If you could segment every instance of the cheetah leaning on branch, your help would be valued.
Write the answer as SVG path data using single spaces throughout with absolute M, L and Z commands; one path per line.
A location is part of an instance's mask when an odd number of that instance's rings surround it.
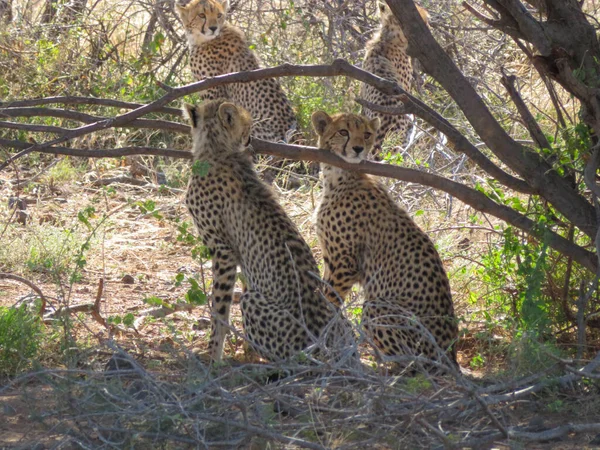
M 183 23 L 189 44 L 191 69 L 194 77 L 198 80 L 234 72 L 255 70 L 260 68 L 259 62 L 255 54 L 250 49 L 243 31 L 226 21 L 228 5 L 227 0 L 192 0 L 187 3 L 180 2 L 176 3 L 176 10 Z M 255 122 L 252 131 L 252 136 L 257 138 L 275 142 L 286 141 L 296 128 L 296 119 L 290 104 L 278 81 L 273 78 L 245 83 L 236 83 L 224 85 L 200 92 L 201 99 L 205 100 L 225 98 L 249 111 Z
M 222 99 L 205 102 L 199 106 L 185 105 L 184 112 L 192 127 L 194 165 L 203 170 L 196 170 L 189 183 L 185 200 L 202 240 L 212 254 L 213 288 L 211 328 L 209 351 L 212 360 L 221 361 L 225 336 L 228 329 L 230 310 L 237 269 L 239 265 L 246 281 L 246 289 L 240 300 L 244 328 L 248 339 L 262 355 L 270 359 L 285 359 L 307 348 L 327 333 L 326 345 L 332 345 L 333 340 L 347 339 L 344 343 L 351 343 L 350 324 L 339 317 L 339 312 L 319 291 L 322 286 L 317 265 L 309 248 L 292 222 L 278 203 L 267 186 L 259 180 L 249 155 L 243 150 L 248 143 L 252 122 L 251 116 L 246 110 Z
M 381 26 L 379 30 L 367 44 L 367 49 L 363 64 L 363 69 L 380 77 L 395 82 L 406 91 L 409 91 L 412 84 L 413 74 L 411 59 L 407 52 L 408 43 L 400 24 L 387 5 L 379 3 Z M 387 134 L 396 134 L 404 141 L 411 122 L 407 115 L 389 115 L 363 108 L 363 114 L 370 118 L 380 117 L 381 125 L 376 135 L 373 150 L 373 157 L 379 161 L 383 142 Z M 360 97 L 369 102 L 389 107 L 400 107 L 404 104 L 395 96 L 391 96 L 382 92 L 370 85 L 363 83 L 360 90 Z M 428 13 L 417 5 L 418 12 L 427 24 L 429 18 Z
M 317 211 L 317 232 L 324 259 L 324 279 L 335 291 L 327 294 L 332 302 L 343 300 L 356 282 L 363 287 L 365 301 L 361 319 L 367 336 L 384 355 L 420 355 L 432 360 L 443 360 L 441 348 L 456 363 L 455 343 L 458 333 L 448 278 L 432 241 L 394 201 L 381 184 L 368 175 L 322 164 L 323 181 L 324 185 L 322 199 Z M 319 148 L 336 154 L 351 163 L 358 163 L 364 159 L 373 145 L 380 121 L 353 114 L 338 114 L 330 117 L 327 113 L 321 111 L 313 113 L 312 122 L 319 139 Z

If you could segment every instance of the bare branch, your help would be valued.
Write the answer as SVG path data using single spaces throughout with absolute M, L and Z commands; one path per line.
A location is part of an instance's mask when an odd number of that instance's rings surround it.
M 99 130 L 116 127 L 121 127 L 146 114 L 158 111 L 166 105 L 173 101 L 190 94 L 225 84 L 254 81 L 264 79 L 283 76 L 293 76 L 328 77 L 346 75 L 374 86 L 383 92 L 393 95 L 407 94 L 404 90 L 395 83 L 378 77 L 354 66 L 339 58 L 330 65 L 296 65 L 286 64 L 271 68 L 240 72 L 209 78 L 195 83 L 172 89 L 162 97 L 151 103 L 111 119 L 104 119 L 72 130 L 53 140 L 31 146 L 16 154 L 0 165 L 0 170 L 4 169 L 13 161 L 34 151 L 63 143 L 80 136 Z
M 54 117 L 77 121 L 88 124 L 92 124 L 98 122 L 111 120 L 111 118 L 95 116 L 75 111 L 51 108 L 22 107 L 24 108 L 6 108 L 0 109 L 0 116 L 11 117 Z M 123 125 L 129 128 L 147 128 L 181 132 L 185 133 L 189 132 L 189 128 L 179 123 L 161 120 L 147 119 L 135 119 Z M 7 122 L 0 122 L 0 127 L 19 129 L 34 131 L 58 133 L 66 133 L 71 131 L 71 129 L 50 126 L 23 124 Z
M 143 104 L 122 101 L 110 99 L 75 96 L 60 96 L 58 97 L 52 97 L 5 102 L 0 102 L 0 108 L 6 108 L 27 107 L 54 104 L 60 104 L 71 105 L 80 104 L 113 107 L 127 109 L 136 109 L 143 106 Z M 155 112 L 160 113 L 164 113 L 181 116 L 181 110 L 176 108 L 166 108 L 158 108 Z
M 421 18 L 412 0 L 386 0 L 394 14 L 401 22 L 403 31 L 409 42 L 409 53 L 420 60 L 425 70 L 435 78 L 447 91 L 463 112 L 475 130 L 490 149 L 499 159 L 535 189 L 559 211 L 587 235 L 593 239 L 599 226 L 593 205 L 556 172 L 540 155 L 514 141 L 496 120 L 474 88 L 434 38 L 426 25 Z
M 513 75 L 502 74 L 501 81 L 504 87 L 505 87 L 517 109 L 527 129 L 539 148 L 544 149 L 550 149 L 551 147 L 549 143 L 538 124 L 524 102 L 515 86 L 516 77 Z
M 401 95 L 400 100 L 404 102 L 404 107 L 400 108 L 386 107 L 369 102 L 362 99 L 357 99 L 356 102 L 369 109 L 387 114 L 396 115 L 407 114 L 415 114 L 427 122 L 439 131 L 445 134 L 455 150 L 463 153 L 473 160 L 477 165 L 506 186 L 519 192 L 530 194 L 534 194 L 536 191 L 524 181 L 517 178 L 505 172 L 497 166 L 482 153 L 445 119 L 429 107 L 423 104 L 418 105 L 407 96 Z
M 46 306 L 47 300 L 40 288 L 39 288 L 34 284 L 30 281 L 22 277 L 13 274 L 5 273 L 0 273 L 0 279 L 7 279 L 17 281 L 26 285 L 34 291 L 39 296 L 42 303 L 40 306 L 40 316 L 43 316 Z
M 549 245 L 561 253 L 571 257 L 588 270 L 595 272 L 599 264 L 596 256 L 559 235 L 549 230 L 545 230 L 543 237 L 538 226 L 535 222 L 506 206 L 497 204 L 482 193 L 457 182 L 451 181 L 439 176 L 415 170 L 390 165 L 364 161 L 359 164 L 352 164 L 343 160 L 332 153 L 310 147 L 273 143 L 252 138 L 252 146 L 255 152 L 278 156 L 290 159 L 311 161 L 331 164 L 345 169 L 429 186 L 445 192 L 459 199 L 476 210 L 490 214 L 503 220 L 535 236 L 546 239 Z M 58 147 L 47 147 L 38 151 L 46 153 L 86 157 L 116 157 L 141 154 L 191 159 L 191 153 L 186 151 L 145 147 L 128 147 L 119 149 L 101 150 L 89 150 Z M 27 147 L 27 143 L 0 139 L 0 145 L 10 146 L 18 148 Z
M 108 149 L 81 149 L 66 147 L 56 147 L 52 146 L 39 149 L 37 152 L 51 154 L 58 154 L 81 157 L 100 158 L 104 157 L 111 158 L 118 158 L 124 156 L 140 155 L 161 156 L 188 159 L 192 158 L 191 152 L 184 150 L 178 150 L 150 147 L 127 147 Z M 19 149 L 26 149 L 30 147 L 29 143 L 21 141 L 0 139 L 0 146 Z

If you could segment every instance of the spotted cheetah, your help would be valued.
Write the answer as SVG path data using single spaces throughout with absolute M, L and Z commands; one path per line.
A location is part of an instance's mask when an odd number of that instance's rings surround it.
M 413 76 L 411 59 L 407 53 L 408 42 L 401 28 L 400 24 L 387 5 L 379 2 L 381 28 L 367 44 L 367 49 L 363 64 L 363 69 L 383 78 L 393 81 L 407 91 L 411 88 Z M 380 117 L 381 125 L 376 135 L 372 153 L 375 160 L 379 160 L 383 142 L 387 134 L 394 133 L 404 139 L 411 122 L 407 115 L 389 115 L 373 111 L 367 108 L 363 108 L 363 114 L 370 118 Z M 363 83 L 360 90 L 360 97 L 372 103 L 390 107 L 397 107 L 403 104 L 397 97 L 387 95 L 371 85 Z M 425 10 L 417 6 L 422 18 L 427 22 L 429 17 Z
M 209 351 L 212 360 L 221 361 L 225 336 L 228 326 L 236 273 L 238 264 L 247 284 L 240 301 L 244 328 L 248 339 L 264 357 L 283 360 L 308 347 L 320 337 L 334 318 L 329 335 L 335 340 L 341 333 L 348 342 L 349 323 L 337 318 L 339 312 L 320 292 L 323 283 L 318 278 L 318 268 L 310 249 L 295 226 L 278 203 L 267 186 L 260 180 L 254 169 L 251 158 L 243 149 L 248 144 L 252 121 L 250 114 L 243 108 L 221 99 L 206 102 L 199 106 L 185 105 L 184 112 L 192 127 L 194 162 L 207 173 L 194 173 L 189 183 L 186 198 L 186 205 L 192 216 L 201 239 L 212 255 L 213 286 L 211 332 Z
M 365 300 L 361 319 L 367 335 L 384 355 L 418 354 L 436 360 L 440 359 L 439 348 L 446 350 L 452 361 L 456 362 L 455 342 L 458 334 L 448 278 L 432 241 L 394 201 L 381 184 L 367 175 L 323 164 L 322 169 L 324 185 L 322 199 L 317 211 L 317 232 L 324 259 L 324 279 L 335 291 L 328 294 L 333 303 L 344 299 L 354 284 L 358 282 L 363 288 Z M 365 158 L 375 141 L 380 119 L 351 114 L 339 114 L 332 116 L 319 110 L 312 115 L 312 122 L 319 139 L 319 148 L 337 154 L 349 163 L 358 163 Z
M 258 58 L 250 49 L 244 33 L 238 28 L 230 24 L 226 19 L 228 4 L 227 0 L 192 0 L 188 3 L 176 3 L 176 10 L 183 23 L 188 41 L 191 67 L 194 77 L 198 80 L 234 72 L 254 70 L 260 68 Z M 296 119 L 290 104 L 278 81 L 274 78 L 244 83 L 237 83 L 220 86 L 200 93 L 202 100 L 225 98 L 249 111 L 255 121 L 252 132 L 254 137 L 270 141 L 287 141 L 296 127 Z

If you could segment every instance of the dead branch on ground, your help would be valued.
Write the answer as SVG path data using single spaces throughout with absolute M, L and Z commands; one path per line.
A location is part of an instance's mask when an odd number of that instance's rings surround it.
M 47 300 L 40 288 L 30 281 L 22 277 L 13 274 L 5 273 L 0 273 L 0 279 L 6 279 L 16 281 L 26 285 L 34 291 L 39 297 L 41 301 L 40 309 L 39 313 L 41 318 L 45 310 L 47 304 Z

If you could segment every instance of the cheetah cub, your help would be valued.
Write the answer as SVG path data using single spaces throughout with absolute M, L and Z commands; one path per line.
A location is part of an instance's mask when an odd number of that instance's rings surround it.
M 358 283 L 363 287 L 365 302 L 363 306 L 362 320 L 367 336 L 384 355 L 416 354 L 438 361 L 442 355 L 438 348 L 445 350 L 452 361 L 456 362 L 455 342 L 458 334 L 449 283 L 440 258 L 431 240 L 394 201 L 381 184 L 367 175 L 341 169 L 334 166 L 322 164 L 323 181 L 324 185 L 322 199 L 317 211 L 317 232 L 324 259 L 324 279 L 336 292 L 329 291 L 330 301 L 337 303 L 345 298 L 354 284 Z M 319 110 L 312 115 L 312 123 L 319 137 L 319 148 L 336 154 L 351 163 L 358 163 L 364 159 L 373 145 L 380 122 L 380 118 L 370 119 L 356 114 L 339 114 L 332 116 Z
M 252 119 L 246 109 L 220 99 L 206 102 L 199 106 L 185 105 L 184 112 L 192 127 L 194 162 L 203 166 L 205 174 L 194 174 L 189 183 L 186 198 L 186 203 L 203 242 L 208 248 L 212 256 L 213 285 L 211 331 L 209 351 L 212 360 L 221 361 L 229 319 L 237 266 L 240 266 L 247 284 L 241 299 L 241 309 L 244 329 L 248 339 L 262 355 L 270 359 L 285 359 L 308 347 L 323 334 L 331 320 L 336 318 L 329 336 L 341 332 L 334 327 L 343 322 L 337 319 L 337 310 L 318 292 L 322 282 L 316 278 L 319 271 L 310 249 L 293 223 L 276 200 L 267 186 L 260 181 L 249 157 L 243 150 L 249 141 Z
M 396 83 L 405 90 L 409 91 L 412 84 L 413 76 L 412 62 L 407 52 L 408 43 L 400 24 L 387 5 L 379 2 L 381 28 L 366 45 L 367 50 L 363 63 L 363 69 L 381 77 Z M 404 139 L 410 126 L 410 118 L 405 115 L 389 115 L 363 108 L 363 113 L 371 118 L 380 117 L 381 125 L 376 135 L 373 148 L 373 157 L 379 161 L 383 142 L 386 136 L 393 133 Z M 360 90 L 360 97 L 370 102 L 389 107 L 398 107 L 404 104 L 396 97 L 383 93 L 373 86 L 363 83 Z M 425 10 L 417 6 L 419 12 L 424 21 L 428 23 L 429 15 Z
M 243 32 L 226 20 L 228 5 L 227 0 L 191 0 L 185 4 L 185 0 L 176 2 L 176 10 L 184 26 L 189 44 L 191 69 L 194 77 L 198 80 L 234 72 L 254 70 L 261 68 L 258 59 L 252 51 Z M 236 83 L 224 85 L 200 92 L 202 100 L 226 98 L 248 110 L 256 122 L 251 133 L 254 137 L 270 141 L 287 141 L 296 128 L 296 118 L 289 102 L 277 79 L 267 79 L 244 83 Z

